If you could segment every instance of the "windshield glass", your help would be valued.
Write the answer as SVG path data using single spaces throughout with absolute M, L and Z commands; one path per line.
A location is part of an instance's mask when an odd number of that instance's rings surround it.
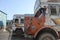
M 24 19 L 21 19 L 21 24 L 24 24 Z
M 50 6 L 51 14 L 49 15 L 57 15 L 56 8 L 56 6 Z

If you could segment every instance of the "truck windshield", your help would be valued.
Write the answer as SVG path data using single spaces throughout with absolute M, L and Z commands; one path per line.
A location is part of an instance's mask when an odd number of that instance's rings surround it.
M 15 23 L 18 23 L 19 20 L 17 19 L 15 19 Z
M 24 19 L 21 19 L 21 24 L 25 23 L 24 22 Z
M 51 14 L 52 15 L 56 15 L 57 14 L 56 9 L 56 7 L 54 6 L 50 6 Z

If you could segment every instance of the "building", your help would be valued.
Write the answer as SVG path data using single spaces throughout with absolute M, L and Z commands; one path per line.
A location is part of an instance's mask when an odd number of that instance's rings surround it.
M 0 10 L 0 26 L 2 26 L 5 30 L 6 26 L 7 14 Z
M 14 22 L 11 20 L 7 20 L 7 22 L 6 26 L 8 26 Z

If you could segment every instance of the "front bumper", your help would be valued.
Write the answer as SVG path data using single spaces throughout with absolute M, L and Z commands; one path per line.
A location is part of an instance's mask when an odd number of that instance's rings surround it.
M 23 30 L 21 29 L 23 28 L 16 28 L 16 30 L 13 30 L 12 35 L 18 35 L 19 36 L 24 34 Z
M 24 37 L 29 38 L 34 38 L 34 36 L 32 35 L 24 34 Z

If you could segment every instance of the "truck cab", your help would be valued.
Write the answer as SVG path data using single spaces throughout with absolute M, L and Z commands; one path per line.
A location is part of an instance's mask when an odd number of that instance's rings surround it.
M 49 1 L 45 0 L 47 1 L 45 2 L 41 0 L 36 0 L 36 3 L 34 7 L 34 15 L 36 16 L 32 17 L 25 17 L 24 21 L 25 19 L 24 23 L 25 31 L 25 33 L 32 36 L 34 39 L 39 40 L 56 40 L 60 38 L 60 3 L 58 2 L 51 1 L 53 2 Z M 46 10 L 45 11 L 45 9 L 46 9 Z

